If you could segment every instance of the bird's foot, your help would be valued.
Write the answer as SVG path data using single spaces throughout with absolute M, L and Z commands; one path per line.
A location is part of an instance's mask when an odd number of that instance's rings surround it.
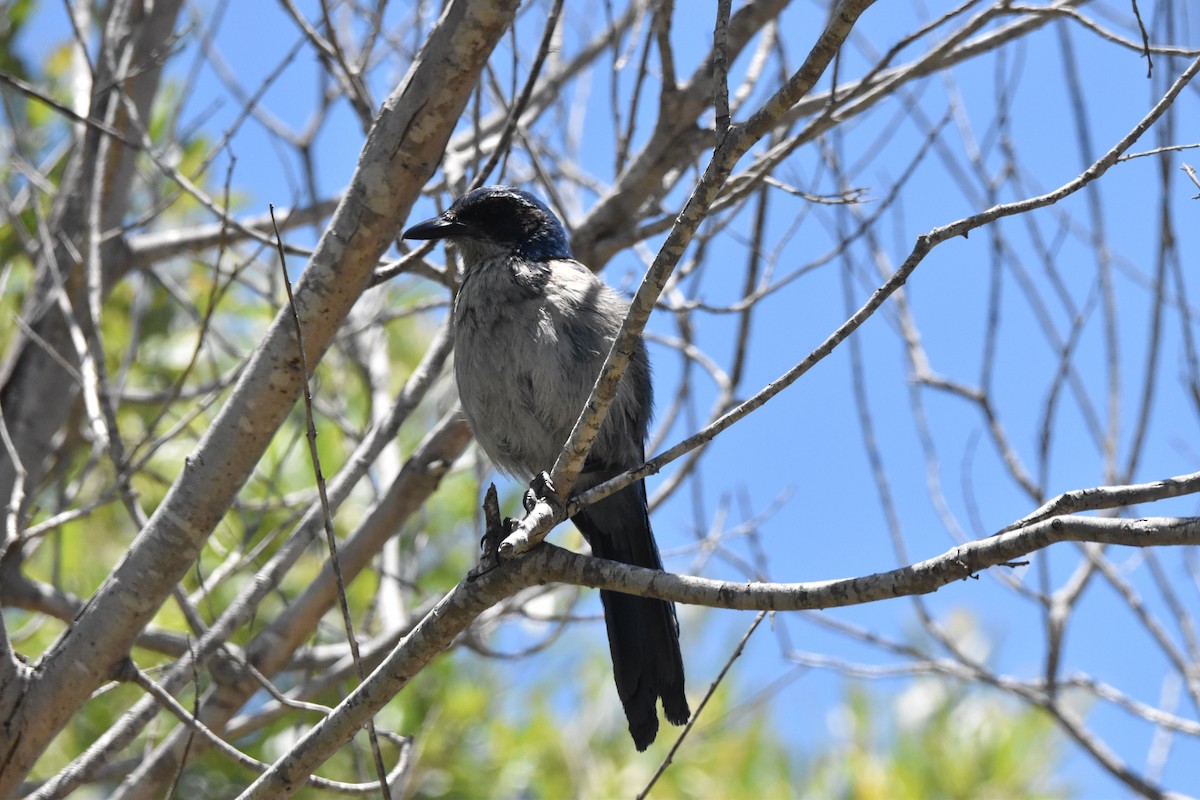
M 514 530 L 499 545 L 499 557 L 506 559 L 525 552 L 543 540 L 555 520 L 559 518 L 563 507 L 553 482 L 549 474 L 544 471 L 539 473 L 532 479 L 523 499 L 526 516 Z
M 552 505 L 556 504 L 557 491 L 549 474 L 545 471 L 541 471 L 531 480 L 530 484 L 523 497 L 523 505 L 527 513 L 531 512 L 539 499 L 544 500 Z
M 468 580 L 473 581 L 497 568 L 500 564 L 499 553 L 499 547 L 501 543 L 519 524 L 516 520 L 506 517 L 499 526 L 488 526 L 480 540 L 481 555 L 478 564 L 467 573 Z
M 468 580 L 474 581 L 499 566 L 499 546 L 518 524 L 513 519 L 500 517 L 497 493 L 494 484 L 488 488 L 483 505 L 485 529 L 480 541 L 481 553 L 479 562 L 467 575 Z

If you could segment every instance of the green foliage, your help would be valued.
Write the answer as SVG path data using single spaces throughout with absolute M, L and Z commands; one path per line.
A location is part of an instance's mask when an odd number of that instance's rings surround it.
M 14 45 L 34 6 L 33 0 L 6 0 L 0 3 L 0 70 L 19 78 L 26 79 L 29 75 L 28 67 L 18 54 Z
M 884 696 L 855 684 L 847 690 L 832 741 L 800 757 L 781 735 L 765 706 L 750 711 L 733 707 L 734 692 L 728 685 L 720 688 L 648 796 L 662 800 L 738 797 L 922 800 L 929 798 L 1069 798 L 1072 793 L 1053 777 L 1061 752 L 1053 724 L 1043 713 L 1016 705 L 996 692 L 960 689 L 949 681 L 921 679 L 896 696 Z M 522 684 L 523 662 L 489 661 L 460 650 L 436 660 L 376 719 L 381 727 L 414 736 L 411 764 L 401 796 L 408 798 L 630 798 L 645 788 L 681 730 L 664 725 L 658 741 L 646 753 L 637 753 L 630 744 L 611 686 L 607 654 L 599 647 L 571 648 L 571 635 L 530 658 L 552 659 L 563 679 L 551 688 Z M 327 765 L 323 772 L 371 780 L 373 773 L 362 736 Z M 250 752 L 267 759 L 283 750 L 305 726 L 273 726 Z M 205 756 L 189 769 L 189 785 L 215 786 L 224 778 L 206 774 L 210 768 L 229 776 L 230 766 Z M 310 787 L 301 796 L 315 799 L 328 795 Z M 384 760 L 394 764 L 396 752 L 387 746 Z M 574 654 L 564 666 L 562 649 Z M 337 702 L 338 691 L 321 701 Z
M 645 754 L 632 747 L 613 691 L 607 653 L 590 646 L 562 672 L 563 680 L 548 693 L 543 686 L 520 686 L 521 662 L 489 662 L 462 654 L 443 658 L 424 671 L 388 709 L 400 713 L 401 729 L 416 735 L 413 758 L 404 796 L 413 798 L 586 798 L 628 797 L 645 787 L 681 730 L 664 725 L 658 740 Z M 739 726 L 698 727 L 653 788 L 652 798 L 785 797 L 791 785 L 787 752 L 762 713 L 750 715 Z M 722 689 L 710 702 L 707 714 L 718 720 L 729 710 L 730 693 Z M 557 641 L 554 648 L 569 648 L 567 641 Z M 545 651 L 531 658 L 552 658 Z
M 857 685 L 849 690 L 841 712 L 839 741 L 810 760 L 805 797 L 853 800 L 919 800 L 927 798 L 1067 798 L 1071 793 L 1053 774 L 1059 759 L 1060 743 L 1052 720 L 1044 712 L 1020 705 L 997 692 L 962 688 L 949 680 L 931 678 L 918 680 L 888 702 Z

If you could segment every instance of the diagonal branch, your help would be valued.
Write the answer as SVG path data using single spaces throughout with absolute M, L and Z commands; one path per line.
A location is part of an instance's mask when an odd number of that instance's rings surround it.
M 927 594 L 995 566 L 1013 566 L 1018 559 L 1058 542 L 1083 541 L 1139 547 L 1200 545 L 1200 518 L 1154 518 L 1135 520 L 1069 516 L 1045 520 L 1018 530 L 966 543 L 933 558 L 886 572 L 856 578 L 802 583 L 761 583 L 724 581 L 671 574 L 581 555 L 549 544 L 511 558 L 479 576 L 459 583 L 396 647 L 383 663 L 321 722 L 312 728 L 241 796 L 240 800 L 290 796 L 367 721 L 485 610 L 523 588 L 550 581 L 587 586 L 684 603 L 739 610 L 789 611 L 849 606 L 907 596 Z
M 873 0 L 842 0 L 803 64 L 779 90 L 746 123 L 732 126 L 716 149 L 704 174 L 697 184 L 638 289 L 586 405 L 554 466 L 551 477 L 559 495 L 556 499 L 560 505 L 577 478 L 651 312 L 669 278 L 738 160 L 761 138 L 767 134 L 778 120 L 814 86 L 852 29 L 859 16 L 872 4 Z M 543 539 L 554 523 L 554 508 L 548 503 L 540 503 L 523 521 L 521 527 L 502 543 L 500 552 L 507 554 L 523 552 Z
M 822 360 L 878 310 L 887 299 L 902 286 L 934 247 L 1003 218 L 1051 205 L 1083 188 L 1103 175 L 1171 105 L 1182 90 L 1200 71 L 1200 58 L 1196 58 L 1176 80 L 1165 94 L 1141 120 L 1105 154 L 1074 179 L 1046 194 L 997 206 L 940 227 L 920 236 L 909 255 L 897 271 L 877 289 L 862 307 L 804 359 L 755 395 L 720 417 L 702 430 L 648 461 L 640 468 L 616 477 L 587 491 L 576 498 L 557 517 L 548 506 L 537 506 L 534 512 L 545 515 L 531 521 L 533 514 L 527 517 L 518 533 L 529 529 L 546 530 L 576 512 L 581 505 L 597 501 L 637 480 L 656 473 L 674 460 L 707 442 L 778 394 Z
M 74 623 L 42 658 L 40 679 L 14 710 L 0 739 L 0 760 L 7 765 L 0 777 L 0 797 L 12 791 L 54 736 L 126 655 L 137 634 L 170 594 L 250 474 L 299 395 L 302 379 L 294 333 L 284 313 L 278 315 L 242 374 L 231 396 L 123 560 Z M 425 181 L 432 173 L 491 50 L 512 21 L 517 1 L 453 0 L 447 6 L 404 83 L 389 96 L 366 141 L 354 177 L 296 289 L 296 306 L 305 330 L 309 363 L 317 362 L 371 277 L 380 256 L 390 245 Z

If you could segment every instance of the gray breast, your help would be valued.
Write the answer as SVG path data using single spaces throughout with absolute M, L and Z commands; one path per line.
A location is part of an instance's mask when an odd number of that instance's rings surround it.
M 509 265 L 494 262 L 474 266 L 455 300 L 456 376 L 464 410 L 478 442 L 501 470 L 524 477 L 550 469 L 587 399 L 625 311 L 624 301 L 574 261 L 550 262 L 551 270 L 535 288 Z M 604 461 L 627 466 L 639 461 L 651 401 L 644 348 L 639 348 L 592 451 Z

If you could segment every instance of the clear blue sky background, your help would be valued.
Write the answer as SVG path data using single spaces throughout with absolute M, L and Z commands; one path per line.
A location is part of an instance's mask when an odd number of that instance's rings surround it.
M 655 526 L 665 552 L 692 544 L 720 504 L 733 499 L 733 524 L 739 521 L 740 498 L 756 513 L 789 498 L 758 530 L 774 581 L 839 579 L 898 566 L 870 474 L 851 390 L 849 350 L 843 347 L 766 407 L 720 437 L 708 455 L 699 499 L 686 489 L 655 513 Z M 952 72 L 975 136 L 986 140 L 996 105 L 997 74 L 1011 77 L 1013 137 L 1027 175 L 1037 182 L 1023 192 L 1005 187 L 1002 202 L 1053 188 L 1076 176 L 1083 167 L 1064 88 L 1061 46 L 1052 24 L 998 57 L 977 58 Z M 915 561 L 941 553 L 953 544 L 929 499 L 924 466 L 907 399 L 907 371 L 900 342 L 887 320 L 878 315 L 858 335 L 869 376 L 870 405 L 910 556 Z M 988 230 L 945 244 L 924 261 L 907 290 L 935 371 L 972 385 L 977 383 L 992 255 Z M 1116 166 L 1094 191 L 1108 225 L 1111 249 L 1118 258 L 1121 364 L 1125 377 L 1121 447 L 1128 448 L 1130 419 L 1138 403 L 1151 296 L 1139 279 L 1153 275 L 1157 210 L 1153 180 L 1160 165 L 1151 157 Z M 1034 507 L 998 464 L 978 411 L 956 398 L 925 394 L 941 457 L 941 480 L 951 507 L 972 537 L 983 536 L 1028 513 Z M 761 388 L 803 357 L 845 319 L 840 261 L 798 278 L 788 289 L 764 301 L 755 325 L 746 392 Z M 1150 703 L 1158 702 L 1160 653 L 1102 580 L 1089 587 L 1084 609 L 1069 631 L 1067 673 L 1082 668 Z M 1012 442 L 1033 465 L 1045 391 L 1056 365 L 1023 301 L 1006 303 L 992 391 Z M 1161 83 L 1146 80 L 1144 59 L 1072 27 L 1095 149 L 1107 148 L 1149 109 Z M 1020 677 L 1039 674 L 1042 623 L 1029 603 L 1020 603 L 990 577 L 956 584 L 927 599 L 934 614 L 967 608 L 995 647 L 991 663 Z M 983 209 L 987 198 L 965 195 L 952 178 L 949 163 L 963 163 L 961 139 L 950 130 L 947 153 L 927 156 L 897 209 L 877 230 L 893 267 L 905 257 L 918 234 Z M 1179 335 L 1165 343 L 1149 445 L 1134 478 L 1144 481 L 1196 471 L 1200 450 L 1195 410 L 1188 408 L 1181 379 Z M 273 2 L 231 3 L 217 43 L 244 86 L 253 87 L 278 64 L 300 35 Z M 877 203 L 880 185 L 902 172 L 924 133 L 908 119 L 879 111 L 848 125 L 844 144 L 849 163 L 867 159 L 851 180 Z M 890 659 L 793 616 L 755 637 L 735 677 L 748 696 L 794 669 L 778 657 L 782 630 L 794 647 L 866 663 Z M 247 213 L 298 198 L 298 174 L 257 123 L 243 124 L 230 145 L 237 158 L 233 184 L 246 193 Z M 829 671 L 811 670 L 786 683 L 770 700 L 776 722 L 790 740 L 818 747 L 829 736 L 828 715 L 842 697 L 843 678 Z M 831 249 L 839 212 L 781 194 L 771 197 L 770 228 L 778 234 L 792 225 L 798 214 L 812 212 L 779 259 L 782 274 Z M 351 174 L 364 136 L 343 104 L 336 107 L 315 149 L 322 197 L 343 188 Z M 1103 484 L 1101 456 L 1067 410 L 1051 464 L 1050 492 Z M 294 130 L 304 128 L 317 91 L 317 66 L 306 48 L 261 103 Z M 932 2 L 919 16 L 909 3 L 879 3 L 863 17 L 856 40 L 888 48 L 899 34 L 946 10 L 950 3 Z M 703 612 L 718 620 L 710 640 L 687 643 L 714 660 L 689 657 L 689 679 L 695 694 L 713 678 L 734 638 L 752 619 L 752 614 Z M 1087 720 L 1094 729 L 1134 766 L 1142 769 L 1154 731 L 1129 716 L 1101 706 Z M 714 243 L 711 261 L 730 265 L 725 271 L 709 268 L 704 277 L 703 298 L 713 304 L 733 302 L 739 296 L 746 245 L 730 236 Z M 225 96 L 211 71 L 203 66 L 187 103 L 184 120 L 198 120 L 213 139 L 231 123 L 239 109 L 227 99 L 213 107 L 213 97 Z M 678 3 L 673 35 L 680 76 L 690 74 L 711 36 L 711 12 L 690 13 L 691 3 Z M 837 618 L 903 638 L 917 623 L 910 602 L 903 600 L 832 612 Z M 1176 162 L 1173 200 L 1187 269 L 1194 274 L 1200 227 L 1194 193 L 1176 166 L 1200 158 L 1185 152 Z M 1095 252 L 1070 235 L 1056 250 L 1055 260 L 1081 306 L 1095 277 Z M 1077 362 L 1103 414 L 1103 336 L 1098 320 L 1087 327 Z M 1117 784 L 1069 747 L 1065 774 L 1084 797 L 1114 796 Z M 812 3 L 796 3 L 786 16 L 783 35 L 794 60 L 820 29 L 820 16 Z M 25 45 L 33 58 L 68 32 L 59 4 L 47 3 Z M 1200 786 L 1200 745 L 1178 741 L 1167 772 L 1167 784 Z M 700 343 L 724 363 L 732 341 L 733 317 L 702 318 Z M 828 179 L 810 183 L 816 169 L 812 148 L 795 156 L 780 176 L 812 192 L 832 192 Z M 940 119 L 950 88 L 937 77 L 908 87 L 929 118 Z M 1194 140 L 1200 119 L 1195 90 L 1180 100 L 1176 142 Z M 1160 553 L 1190 609 L 1196 607 L 1196 586 L 1183 570 L 1183 552 Z M 1078 195 L 1036 217 L 1053 238 L 1054 222 L 1063 211 L 1084 223 L 1088 198 Z M 605 271 L 611 283 L 626 285 L 638 279 L 642 267 L 632 254 L 620 255 Z M 1074 568 L 1079 553 L 1067 545 L 1035 558 L 1048 559 L 1057 584 Z M 1002 223 L 1010 242 L 1036 271 L 1023 220 Z M 677 358 L 655 348 L 659 387 L 670 387 L 677 372 Z M 1196 499 L 1156 505 L 1151 514 L 1197 514 Z M 588 124 L 598 152 L 611 159 L 611 128 Z M 846 78 L 863 72 L 864 57 L 847 49 L 841 71 Z M 590 88 L 596 117 L 602 119 L 607 95 L 602 77 Z M 675 335 L 667 315 L 656 315 L 650 330 Z M 739 579 L 742 575 L 715 562 L 704 574 Z M 1144 599 L 1163 620 L 1172 617 L 1154 593 Z M 669 568 L 688 572 L 693 555 L 670 558 Z M 1182 63 L 1156 59 L 1159 74 L 1176 74 Z M 1175 43 L 1196 46 L 1200 21 L 1191 18 L 1189 40 Z M 685 639 L 694 635 L 694 611 L 683 614 Z M 611 177 L 611 163 L 586 164 L 596 175 Z M 1136 567 L 1138 553 L 1115 553 L 1113 559 Z M 172 78 L 182 80 L 187 59 L 174 61 Z M 1011 275 L 1005 273 L 1006 298 L 1018 297 Z M 902 688 L 901 681 L 875 684 L 879 692 Z M 526 23 L 521 36 L 537 37 L 541 28 Z M 418 206 L 414 219 L 432 212 L 433 205 Z M 668 443 L 690 432 L 679 425 Z M 1134 147 L 1145 151 L 1155 144 L 1153 137 Z M 748 218 L 731 229 L 749 233 Z M 987 162 L 1000 165 L 993 146 Z M 568 37 L 588 34 L 568 26 Z

